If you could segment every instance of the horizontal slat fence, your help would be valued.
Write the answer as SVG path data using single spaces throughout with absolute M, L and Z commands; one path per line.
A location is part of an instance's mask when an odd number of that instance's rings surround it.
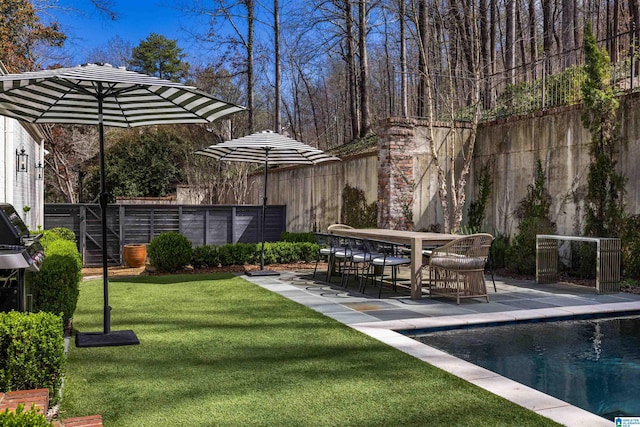
M 247 243 L 257 243 L 261 241 L 262 209 L 261 205 L 109 205 L 107 211 L 107 245 L 108 263 L 115 265 L 123 264 L 122 249 L 125 244 L 140 243 L 148 243 L 156 236 L 164 232 L 177 232 L 188 238 L 194 246 L 209 245 L 217 245 L 240 242 Z M 96 204 L 45 204 L 45 229 L 57 227 L 65 227 L 75 231 L 78 242 L 78 248 L 83 256 L 85 266 L 97 266 L 102 264 L 102 234 L 100 218 L 100 207 Z M 278 241 L 286 226 L 286 206 L 280 205 L 267 206 L 265 222 L 265 241 Z

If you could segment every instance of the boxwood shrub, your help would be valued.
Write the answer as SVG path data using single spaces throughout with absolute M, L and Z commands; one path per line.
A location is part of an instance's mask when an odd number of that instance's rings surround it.
M 58 314 L 62 313 L 64 324 L 67 325 L 75 311 L 79 293 L 79 285 L 82 279 L 82 260 L 74 242 L 60 238 L 47 240 L 44 246 L 46 256 L 39 272 L 33 275 L 34 310 Z
M 235 265 L 254 264 L 258 263 L 260 258 L 261 244 L 245 243 L 234 243 L 216 246 L 217 245 L 206 245 L 197 247 L 193 250 L 192 265 L 197 268 Z M 282 264 L 300 262 L 308 262 L 315 261 L 318 248 L 317 243 L 303 242 L 265 242 L 265 264 L 274 264 L 278 263 Z
M 147 248 L 151 265 L 155 267 L 158 271 L 165 272 L 174 272 L 182 269 L 191 262 L 192 256 L 192 243 L 184 236 L 175 232 L 166 232 L 158 235 L 150 242 Z
M 315 233 L 311 232 L 285 232 L 287 231 L 281 233 L 280 240 L 284 242 L 305 242 L 314 243 L 316 242 Z
M 46 312 L 32 313 L 24 313 L 14 311 L 6 313 L 0 313 L 0 391 L 4 392 L 42 388 L 48 388 L 50 400 L 53 404 L 57 402 L 62 381 L 64 363 L 65 359 L 64 351 L 63 325 L 61 316 Z
M 30 410 L 26 411 L 23 404 L 19 404 L 14 412 L 6 408 L 4 412 L 0 412 L 0 426 L 7 427 L 46 427 L 53 426 L 52 422 L 47 421 L 46 416 L 42 413 L 41 409 L 33 405 Z

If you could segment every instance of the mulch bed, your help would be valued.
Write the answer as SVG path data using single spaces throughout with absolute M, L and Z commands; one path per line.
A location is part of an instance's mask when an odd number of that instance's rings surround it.
M 158 272 L 150 266 L 135 268 L 124 266 L 109 267 L 109 277 L 116 277 L 146 275 L 186 274 L 195 274 L 221 272 L 242 273 L 248 271 L 259 270 L 259 265 L 233 265 L 226 266 L 203 268 L 196 268 L 188 267 L 182 270 L 172 273 Z M 265 269 L 277 271 L 292 270 L 314 269 L 315 262 L 310 263 L 302 263 L 274 264 L 266 265 Z M 87 267 L 82 270 L 84 277 L 102 276 L 102 267 Z M 318 263 L 318 271 L 326 270 L 327 266 L 326 263 Z

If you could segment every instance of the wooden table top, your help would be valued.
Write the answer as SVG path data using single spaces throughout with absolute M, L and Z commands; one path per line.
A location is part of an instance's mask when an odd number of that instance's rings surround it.
M 381 229 L 374 228 L 366 229 L 345 229 L 339 228 L 337 229 L 332 229 L 330 233 L 346 237 L 355 237 L 381 240 L 399 244 L 410 245 L 414 239 L 422 240 L 422 244 L 442 245 L 463 236 L 459 235 L 440 233 L 399 230 Z

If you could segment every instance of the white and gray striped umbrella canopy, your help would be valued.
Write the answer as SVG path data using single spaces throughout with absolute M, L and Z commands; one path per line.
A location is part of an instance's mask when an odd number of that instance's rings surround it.
M 193 87 L 108 65 L 87 64 L 75 67 L 0 76 L 0 115 L 6 116 L 33 123 L 100 124 L 117 127 L 130 127 L 160 124 L 195 123 L 207 123 L 245 108 L 215 98 Z M 102 103 L 102 117 L 100 113 L 100 99 Z
M 196 151 L 195 154 L 212 157 L 219 160 L 228 161 L 260 163 L 266 162 L 270 165 L 298 164 L 303 165 L 310 165 L 328 161 L 339 161 L 339 158 L 328 155 L 323 151 L 275 132 L 271 131 L 263 131 L 246 136 L 210 146 L 201 150 Z

